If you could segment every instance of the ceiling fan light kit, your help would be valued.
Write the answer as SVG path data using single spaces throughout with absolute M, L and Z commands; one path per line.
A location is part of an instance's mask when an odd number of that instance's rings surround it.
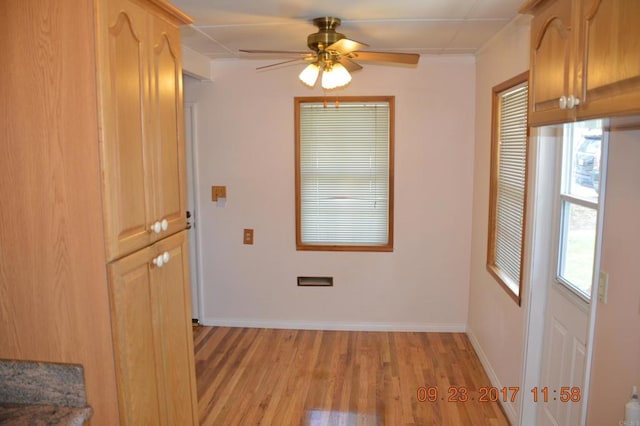
M 307 65 L 299 75 L 299 79 L 308 86 L 313 87 L 315 84 L 319 75 L 320 69 L 319 65 L 315 63 Z
M 340 63 L 327 64 L 323 64 L 321 83 L 323 89 L 332 89 L 342 87 L 348 84 L 352 78 L 347 69 Z M 299 79 L 306 85 L 310 87 L 314 87 L 320 74 L 321 68 L 317 63 L 311 63 L 299 75 Z
M 338 63 L 333 63 L 329 68 L 325 68 L 322 75 L 322 87 L 325 89 L 332 89 L 344 86 L 350 82 L 352 78 L 350 74 L 347 70 L 342 64 Z
M 340 25 L 341 19 L 333 17 L 321 17 L 313 20 L 313 24 L 318 27 L 318 32 L 310 34 L 307 39 L 307 45 L 313 51 L 309 53 L 289 51 L 249 50 L 239 50 L 248 53 L 269 53 L 303 55 L 299 58 L 262 67 L 260 69 L 300 60 L 312 61 L 299 75 L 299 79 L 307 86 L 314 87 L 322 71 L 321 86 L 328 90 L 342 87 L 348 84 L 352 78 L 350 73 L 363 68 L 353 60 L 366 61 L 389 62 L 414 65 L 418 63 L 419 55 L 410 53 L 361 51 L 369 45 L 345 38 L 343 34 L 334 31 L 336 27 Z

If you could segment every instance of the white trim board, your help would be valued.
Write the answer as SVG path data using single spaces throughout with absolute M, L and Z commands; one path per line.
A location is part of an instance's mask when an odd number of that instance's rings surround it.
M 498 378 L 488 358 L 484 352 L 472 330 L 469 328 L 466 333 L 485 371 L 491 382 L 492 386 L 502 390 L 503 386 Z M 514 425 L 517 424 L 517 414 L 514 405 L 516 403 L 506 402 L 499 400 L 499 401 L 505 412 L 510 423 Z
M 306 330 L 325 330 L 348 331 L 373 331 L 396 332 L 466 332 L 466 324 L 441 324 L 419 323 L 378 323 L 364 322 L 360 323 L 344 322 L 312 321 L 274 320 L 250 319 L 228 318 L 200 318 L 200 324 L 207 326 L 240 327 L 251 328 L 295 329 Z

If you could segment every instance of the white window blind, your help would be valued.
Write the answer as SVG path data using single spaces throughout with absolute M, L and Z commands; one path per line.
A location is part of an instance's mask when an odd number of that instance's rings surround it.
M 489 253 L 489 266 L 520 301 L 520 289 L 524 225 L 527 146 L 527 112 L 528 86 L 527 81 L 498 93 L 497 127 L 497 139 L 494 143 L 492 172 L 493 176 L 492 199 L 493 204 L 489 227 L 494 231 L 490 237 L 494 240 L 489 244 L 493 251 Z
M 327 246 L 388 246 L 390 242 L 390 106 L 388 101 L 345 101 L 335 102 L 299 102 L 298 145 L 298 224 L 298 245 Z

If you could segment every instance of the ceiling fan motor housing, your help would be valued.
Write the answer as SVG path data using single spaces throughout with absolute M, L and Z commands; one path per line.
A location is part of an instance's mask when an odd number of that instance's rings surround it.
M 327 47 L 339 40 L 346 38 L 343 34 L 336 32 L 335 28 L 340 25 L 341 21 L 339 18 L 331 17 L 321 17 L 313 20 L 313 24 L 319 28 L 318 32 L 309 35 L 307 41 L 309 48 L 317 52 L 321 52 Z

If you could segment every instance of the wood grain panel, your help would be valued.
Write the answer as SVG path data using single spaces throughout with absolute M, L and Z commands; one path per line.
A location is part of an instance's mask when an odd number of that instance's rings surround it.
M 600 1 L 592 2 L 590 9 L 586 11 L 584 21 L 586 42 L 587 72 L 586 76 L 588 88 L 592 90 L 606 86 L 614 82 L 620 82 L 640 76 L 640 63 L 636 52 L 640 51 L 640 40 L 638 36 L 638 18 L 640 14 L 640 3 L 626 0 Z M 616 64 L 615 68 L 609 65 Z
M 640 2 L 624 0 L 588 0 L 582 11 L 580 48 L 583 53 L 583 71 L 581 94 L 584 104 L 578 111 L 578 117 L 585 118 L 617 114 L 628 114 L 640 112 L 640 27 L 637 20 L 640 15 Z
M 109 265 L 110 288 L 116 360 L 121 410 L 121 423 L 125 425 L 185 425 L 196 424 L 196 394 L 192 339 L 186 230 L 167 238 L 147 248 L 140 250 Z M 152 259 L 167 252 L 170 258 L 160 267 L 153 263 Z
M 509 425 L 508 421 L 497 402 L 479 402 L 480 389 L 491 384 L 465 334 L 447 333 L 402 333 L 290 330 L 199 327 L 194 335 L 198 385 L 200 421 L 202 425 L 241 424 L 326 425 L 330 424 L 359 425 Z M 436 386 L 440 394 L 436 402 L 418 402 L 417 389 L 422 386 Z M 468 402 L 447 402 L 450 387 L 468 390 Z
M 553 121 L 558 122 L 567 120 L 573 111 L 559 109 L 558 102 L 560 97 L 572 94 L 573 86 L 573 79 L 572 44 L 573 40 L 571 6 L 571 1 L 556 0 L 547 2 L 537 7 L 531 26 L 531 56 L 530 79 L 530 112 L 529 123 L 533 125 Z
M 147 17 L 144 10 L 130 2 L 115 0 L 103 5 L 100 36 L 105 38 L 100 42 L 101 124 L 102 133 L 100 142 L 103 171 L 105 225 L 108 257 L 113 260 L 150 244 L 153 240 L 149 228 L 153 220 L 148 194 L 151 190 L 152 174 L 147 165 L 154 153 L 148 151 L 145 141 L 149 90 L 148 67 Z
M 3 133 L 0 148 L 0 358 L 4 358 L 80 364 L 84 365 L 88 401 L 95 410 L 93 425 L 115 425 L 118 419 L 103 240 L 97 136 L 93 23 L 93 2 L 71 2 L 51 0 L 2 0 L 0 4 L 0 48 L 4 73 L 0 83 L 0 127 Z
M 170 226 L 161 236 L 165 236 L 184 229 L 186 222 L 186 205 L 185 156 L 182 89 L 181 52 L 180 42 L 174 27 L 161 19 L 155 19 L 152 26 L 151 83 L 151 110 L 153 127 L 150 131 L 151 145 L 154 153 L 153 182 L 154 215 L 159 220 L 166 219 Z
M 171 259 L 160 268 L 153 268 L 153 290 L 155 294 L 157 313 L 156 323 L 160 332 L 155 338 L 160 342 L 157 346 L 161 349 L 165 387 L 166 425 L 186 425 L 197 424 L 197 402 L 191 317 L 191 296 L 189 282 L 189 263 L 187 253 L 186 230 L 155 244 L 153 249 L 157 253 L 168 253 Z
M 159 399 L 164 390 L 157 376 L 158 365 L 157 358 L 161 355 L 156 349 L 155 339 L 160 337 L 154 334 L 155 326 L 161 317 L 159 312 L 154 311 L 156 292 L 152 278 L 152 269 L 150 261 L 154 253 L 149 247 L 109 265 L 109 283 L 113 322 L 114 348 L 118 378 L 120 410 L 120 420 L 123 425 L 161 425 L 161 408 L 166 409 L 165 401 Z

